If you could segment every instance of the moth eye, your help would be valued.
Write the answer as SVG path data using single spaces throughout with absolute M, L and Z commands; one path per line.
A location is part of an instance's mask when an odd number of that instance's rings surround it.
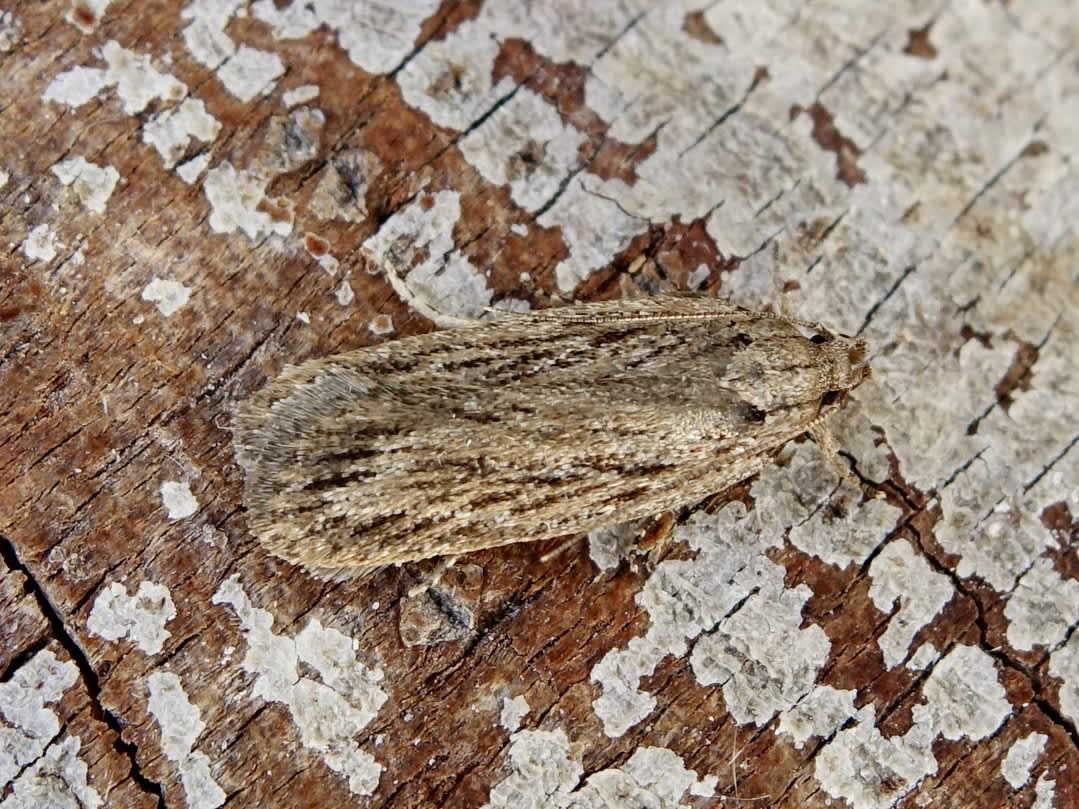
M 819 334 L 815 334 L 810 338 L 811 342 L 817 344 L 821 344 L 829 342 L 829 337 L 825 335 Z
M 750 404 L 747 408 L 745 416 L 748 422 L 763 423 L 766 416 L 765 411 Z
M 826 409 L 834 407 L 840 399 L 841 393 L 837 391 L 828 391 L 822 396 L 821 403 L 821 408 Z

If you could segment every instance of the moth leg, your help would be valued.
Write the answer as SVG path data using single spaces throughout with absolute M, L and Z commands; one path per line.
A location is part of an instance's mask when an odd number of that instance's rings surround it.
M 676 516 L 673 511 L 668 510 L 660 513 L 651 518 L 650 522 L 644 526 L 641 536 L 637 544 L 637 551 L 658 557 L 669 547 Z
M 807 431 L 838 474 L 841 480 L 845 480 L 860 490 L 863 482 L 855 475 L 850 467 L 839 453 L 839 445 L 834 435 L 821 420 L 816 422 L 809 427 Z
M 443 576 L 457 563 L 459 557 L 455 555 L 443 557 L 438 564 L 424 580 L 410 588 L 407 593 L 407 598 L 414 598 L 425 591 L 438 585 Z
M 557 546 L 544 554 L 540 558 L 540 562 L 545 565 L 555 558 L 563 553 L 566 549 L 580 541 L 582 537 L 579 535 L 574 535 L 567 538 Z
M 673 530 L 678 512 L 666 510 L 647 517 L 609 525 L 596 532 L 589 532 L 590 547 L 599 554 L 594 559 L 599 570 L 595 578 L 596 582 L 610 574 L 614 568 L 626 564 L 632 572 L 639 573 L 642 569 L 651 570 L 669 551 L 674 541 Z M 593 539 L 598 543 L 593 548 Z
M 808 428 L 807 432 L 815 442 L 841 478 L 850 480 L 852 474 L 850 468 L 839 453 L 839 445 L 834 435 L 823 422 L 816 422 Z
M 654 568 L 670 549 L 674 541 L 674 529 L 676 522 L 676 515 L 674 511 L 665 511 L 652 518 L 651 522 L 645 526 L 637 545 L 636 554 L 645 556 L 648 569 Z M 632 563 L 636 566 L 636 560 Z

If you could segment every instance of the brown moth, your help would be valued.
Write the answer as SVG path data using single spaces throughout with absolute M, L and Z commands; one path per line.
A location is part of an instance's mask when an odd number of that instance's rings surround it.
M 496 319 L 347 352 L 289 368 L 236 410 L 234 439 L 237 459 L 246 474 L 244 495 L 250 529 L 273 554 L 315 569 L 366 568 L 573 534 L 698 502 L 757 473 L 786 441 L 815 428 L 869 374 L 865 341 L 836 334 L 821 326 L 750 311 L 713 298 L 663 294 L 654 298 L 585 304 L 525 314 L 502 313 Z

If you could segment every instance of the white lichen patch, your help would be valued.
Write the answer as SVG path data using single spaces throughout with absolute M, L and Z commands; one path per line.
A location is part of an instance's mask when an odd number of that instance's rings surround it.
M 492 295 L 484 275 L 476 269 L 463 253 L 454 250 L 440 267 L 434 262 L 426 261 L 413 268 L 403 281 L 412 295 L 405 298 L 419 311 L 438 323 L 456 323 L 462 320 L 472 320 L 480 318 L 491 303 Z
M 488 182 L 498 185 L 508 184 L 513 201 L 526 210 L 537 211 L 558 193 L 561 186 L 579 162 L 579 148 L 586 138 L 580 131 L 563 123 L 556 109 L 540 96 L 527 88 L 522 87 L 478 127 L 462 139 L 459 144 L 462 154 Z
M 127 115 L 140 114 L 153 100 L 176 101 L 182 98 L 187 90 L 186 85 L 173 77 L 156 69 L 149 57 L 124 48 L 111 39 L 102 47 L 101 54 L 107 65 L 105 69 L 78 66 L 56 76 L 46 88 L 43 99 L 77 107 L 88 102 L 106 88 L 114 87 Z
M 325 0 L 314 4 L 317 25 L 323 24 L 337 33 L 338 41 L 353 63 L 369 73 L 378 74 L 390 72 L 399 66 L 413 51 L 422 25 L 439 7 L 437 0 L 411 0 L 407 3 L 387 4 L 342 3 Z
M 257 50 L 246 45 L 240 45 L 236 51 L 217 69 L 216 74 L 227 91 L 243 102 L 248 102 L 261 95 L 266 95 L 272 91 L 278 78 L 285 73 L 285 65 L 275 53 Z
M 624 31 L 631 26 L 635 18 L 655 5 L 642 0 L 617 1 L 599 0 L 594 2 L 531 7 L 528 13 L 522 13 L 520 7 L 509 3 L 485 3 L 477 20 L 500 40 L 522 39 L 538 52 L 556 63 L 572 62 L 586 67 Z M 672 4 L 672 8 L 681 8 L 681 4 Z
M 583 773 L 583 766 L 573 758 L 568 738 L 562 729 L 554 731 L 531 730 L 518 732 L 512 737 L 509 752 L 511 774 L 493 786 L 484 809 L 522 809 L 565 806 L 568 802 L 570 793 Z
M 1035 799 L 1030 809 L 1057 809 L 1061 805 L 1056 801 L 1055 786 L 1055 780 L 1043 775 L 1039 779 L 1035 786 Z
M 686 655 L 689 641 L 714 628 L 752 592 L 781 592 L 784 572 L 762 553 L 779 538 L 772 532 L 761 530 L 754 515 L 746 515 L 743 504 L 732 503 L 715 515 L 699 512 L 675 529 L 674 539 L 684 541 L 698 553 L 694 559 L 661 561 L 637 597 L 638 603 L 648 611 L 651 622 L 645 635 L 632 639 L 626 647 L 609 651 L 592 670 L 591 677 L 603 690 L 592 706 L 609 736 L 618 737 L 650 714 L 655 706 L 655 698 L 639 690 L 640 679 L 652 673 L 663 657 Z M 700 664 L 710 671 L 708 660 L 702 658 Z M 804 686 L 812 688 L 812 676 Z M 741 629 L 732 625 L 733 634 Z
M 682 759 L 672 751 L 658 747 L 639 747 L 622 767 L 603 770 L 590 775 L 584 783 L 579 785 L 583 768 L 574 757 L 566 733 L 560 729 L 553 731 L 522 731 L 513 735 L 509 750 L 511 774 L 492 787 L 485 809 L 558 809 L 565 807 L 575 809 L 607 809 L 618 806 L 679 808 L 689 805 L 681 802 L 685 796 L 712 797 L 718 780 L 714 775 L 699 779 L 695 772 L 686 768 Z
M 237 47 L 234 41 L 223 30 L 242 5 L 242 0 L 215 0 L 211 2 L 190 2 L 181 12 L 181 18 L 190 22 L 182 31 L 186 47 L 197 62 L 208 69 L 214 70 L 223 63 L 235 52 Z
M 364 242 L 362 249 L 366 257 L 385 272 L 387 279 L 398 295 L 420 313 L 440 325 L 451 326 L 480 317 L 491 302 L 492 295 L 485 278 L 454 245 L 452 230 L 460 216 L 459 193 L 451 191 L 440 191 L 425 201 L 417 201 L 403 208 L 384 222 L 381 228 Z
M 159 654 L 170 634 L 165 625 L 176 616 L 176 610 L 169 590 L 164 585 L 142 580 L 135 595 L 130 595 L 122 584 L 115 582 L 100 592 L 95 601 L 87 620 L 87 628 L 93 633 L 112 642 L 126 637 L 145 654 Z
M 11 51 L 19 40 L 21 36 L 21 23 L 15 16 L 11 10 L 0 12 L 0 51 L 5 53 Z
M 908 415 L 907 435 L 897 435 L 890 443 L 905 473 L 912 476 L 911 484 L 928 491 L 947 480 L 972 457 L 986 447 L 982 434 L 967 435 L 967 426 L 995 402 L 995 395 L 991 385 L 985 385 L 986 380 L 997 380 L 1004 376 L 1014 356 L 1014 348 L 1002 342 L 990 349 L 973 340 L 962 345 L 956 358 L 941 357 L 939 362 L 928 362 L 940 349 L 925 349 L 933 352 L 924 358 L 903 357 L 910 367 L 896 368 L 894 355 L 878 363 L 886 373 L 886 384 L 891 387 L 910 385 L 907 396 L 916 388 L 924 390 L 949 390 L 949 397 L 919 402 Z M 926 440 L 935 448 L 933 453 L 923 452 Z M 902 331 L 892 337 L 898 340 L 908 339 Z M 949 489 L 961 488 L 957 480 Z M 956 491 L 956 498 L 961 499 L 965 493 Z
M 1079 620 L 1079 581 L 1064 578 L 1054 569 L 1051 560 L 1041 557 L 1020 579 L 1005 608 L 1004 615 L 1010 622 L 1007 631 L 1008 642 L 1018 650 L 1028 651 L 1038 645 L 1051 648 L 1063 641 Z
M 822 51 L 811 46 L 823 33 L 794 16 L 764 8 L 742 9 L 733 14 L 713 5 L 707 11 L 720 17 L 724 43 L 703 42 L 685 34 L 685 6 L 677 4 L 600 3 L 554 14 L 520 15 L 496 4 L 486 5 L 477 20 L 501 40 L 519 36 L 554 61 L 572 61 L 586 68 L 585 103 L 610 125 L 609 138 L 638 145 L 654 138 L 655 150 L 635 167 L 636 181 L 630 186 L 618 178 L 593 185 L 594 199 L 582 201 L 582 219 L 603 222 L 608 215 L 603 199 L 617 199 L 627 216 L 660 223 L 678 217 L 685 221 L 710 215 L 709 231 L 726 254 L 748 256 L 789 223 L 790 216 L 818 210 L 834 201 L 838 212 L 844 205 L 849 190 L 834 179 L 834 165 L 798 125 L 777 130 L 773 123 L 816 94 L 853 54 L 849 44 L 839 38 Z M 757 65 L 784 65 L 750 94 Z M 789 59 L 792 38 L 814 57 L 811 64 Z M 776 198 L 783 198 L 773 211 L 764 212 Z
M 876 499 L 861 503 L 851 486 L 838 478 L 837 472 L 813 442 L 787 445 L 781 455 L 782 464 L 773 464 L 763 468 L 751 489 L 759 519 L 765 522 L 771 531 L 781 533 L 789 529 L 791 545 L 838 566 L 861 564 L 894 527 L 899 511 Z
M 521 720 L 529 713 L 530 709 L 526 698 L 522 695 L 512 698 L 504 698 L 500 714 L 499 723 L 502 727 L 511 733 L 515 732 L 520 728 Z
M 687 277 L 687 287 L 691 290 L 699 290 L 709 278 L 711 274 L 711 270 L 707 265 L 702 263 L 689 273 Z
M 286 705 L 298 729 L 301 742 L 307 749 L 315 751 L 329 768 L 345 777 L 352 794 L 369 795 L 377 787 L 382 767 L 370 754 L 359 749 L 354 738 L 372 721 L 388 697 L 379 685 L 384 677 L 380 669 L 368 667 L 357 660 L 355 640 L 312 619 L 293 639 L 273 632 L 273 617 L 268 611 L 255 608 L 235 577 L 224 582 L 211 600 L 216 604 L 228 604 L 235 610 L 248 646 L 243 662 L 243 670 L 255 676 L 252 697 Z M 300 676 L 300 663 L 310 668 L 319 677 Z
M 143 289 L 140 296 L 143 301 L 154 304 L 163 316 L 168 317 L 187 304 L 190 298 L 190 289 L 181 283 L 170 279 L 163 279 L 153 276 L 151 280 Z
M 0 168 L 0 189 L 4 188 L 7 184 L 10 178 L 10 176 L 8 172 Z
M 633 238 L 645 232 L 649 223 L 645 220 L 628 214 L 615 197 L 605 197 L 588 190 L 583 179 L 579 177 L 572 180 L 551 206 L 537 221 L 542 227 L 559 227 L 570 256 L 556 264 L 555 272 L 559 290 L 565 293 L 571 292 L 579 283 L 610 262 L 611 258 L 627 247 Z
M 911 652 L 910 646 L 916 633 L 930 622 L 952 598 L 953 588 L 950 580 L 944 575 L 933 570 L 927 561 L 905 540 L 897 540 L 888 544 L 873 561 L 869 569 L 871 584 L 869 593 L 877 609 L 886 614 L 896 611 L 889 618 L 887 628 L 878 640 L 886 668 L 891 668 L 901 663 Z
M 961 555 L 955 571 L 962 578 L 977 576 L 998 590 L 1006 592 L 1014 588 L 1020 575 L 1031 567 L 1053 542 L 1051 533 L 1027 505 L 1010 499 L 995 501 L 995 505 L 986 504 L 991 513 L 976 510 L 973 505 L 992 496 L 986 487 L 985 468 L 979 464 L 978 471 L 966 470 L 939 496 L 944 517 L 936 528 L 936 535 L 942 547 L 949 553 Z
M 107 202 L 114 190 L 119 178 L 119 172 L 111 165 L 102 167 L 87 161 L 81 156 L 60 161 L 52 166 L 51 170 L 64 186 L 69 186 L 74 194 L 87 209 L 96 213 L 104 213 Z
M 123 103 L 124 113 L 131 115 L 141 113 L 153 100 L 176 101 L 183 97 L 187 89 L 186 85 L 173 77 L 156 69 L 148 56 L 135 53 L 110 40 L 103 47 L 102 54 L 108 66 L 107 83 L 115 86 L 117 94 Z
M 58 74 L 44 90 L 43 100 L 57 102 L 76 109 L 95 97 L 109 85 L 107 71 L 103 69 L 78 66 Z
M 920 671 L 926 669 L 936 661 L 940 655 L 939 650 L 931 643 L 923 643 L 918 648 L 907 660 L 906 667 L 912 671 Z
M 196 513 L 200 507 L 191 490 L 187 481 L 166 481 L 161 484 L 160 493 L 169 520 L 173 521 L 187 518 Z
M 1079 722 L 1079 632 L 1073 632 L 1067 643 L 1052 653 L 1050 657 L 1049 673 L 1054 677 L 1062 681 L 1059 694 L 1060 711 L 1074 722 Z
M 352 62 L 369 73 L 386 73 L 401 65 L 413 50 L 422 25 L 439 6 L 434 0 L 417 0 L 404 4 L 383 4 L 345 3 L 327 0 L 311 3 L 294 3 L 282 5 L 269 0 L 256 0 L 251 9 L 253 16 L 269 25 L 277 39 L 297 39 L 305 37 L 322 25 L 335 32 L 342 48 L 346 50 Z
M 396 77 L 405 103 L 426 113 L 435 124 L 463 131 L 489 111 L 514 89 L 514 81 L 504 76 L 496 85 L 491 76 L 501 46 L 491 33 L 474 21 L 466 21 L 443 39 L 430 42 L 412 59 Z
M 187 98 L 178 106 L 155 114 L 144 124 L 142 137 L 143 141 L 153 146 L 161 156 L 165 167 L 171 169 L 184 154 L 193 139 L 208 143 L 215 139 L 221 127 L 220 122 L 206 111 L 203 101 L 199 99 Z
M 1006 781 L 1016 790 L 1022 789 L 1028 782 L 1035 764 L 1044 751 L 1049 737 L 1040 733 L 1030 733 L 1025 737 L 1015 742 L 1009 750 L 1001 766 L 1001 772 Z
M 1064 240 L 1058 251 L 1039 241 L 1046 227 L 1055 230 L 1061 211 L 1039 205 L 1021 215 L 1033 230 L 1017 226 L 1006 244 L 989 251 L 967 243 L 938 245 L 881 310 L 866 334 L 871 341 L 886 341 L 897 349 L 874 358 L 874 381 L 858 392 L 869 418 L 885 431 L 904 477 L 925 491 L 937 486 L 941 519 L 934 528 L 935 538 L 946 552 L 958 556 L 955 571 L 959 577 L 977 577 L 1004 595 L 1008 593 L 1009 642 L 1022 649 L 1058 643 L 1075 599 L 1070 582 L 1058 581 L 1041 559 L 1058 542 L 1040 518 L 1047 504 L 1075 502 L 1074 402 L 1079 400 L 1074 364 L 1079 336 L 1068 315 L 1079 306 L 1079 291 L 1072 276 L 1074 243 Z M 994 387 L 1008 376 L 1021 351 L 1019 340 L 1038 347 L 1028 378 L 1003 398 Z M 1052 177 L 1015 179 L 1020 186 L 1045 188 L 1045 203 L 1054 198 Z M 1000 212 L 989 208 L 981 214 L 994 223 Z M 953 170 L 955 153 L 939 156 Z M 1037 611 L 1049 609 L 1044 626 Z
M 225 162 L 209 170 L 203 183 L 204 193 L 212 208 L 208 222 L 215 233 L 226 233 L 243 232 L 252 240 L 257 242 L 272 234 L 287 236 L 292 230 L 292 222 L 276 220 L 258 207 L 265 198 L 265 189 L 269 181 L 259 173 L 251 171 L 237 171 L 230 163 Z
M 335 276 L 340 267 L 340 261 L 333 255 L 327 253 L 316 257 L 316 263 L 330 276 Z M 348 293 L 352 292 L 350 283 L 346 291 L 344 283 L 338 287 L 334 295 L 339 298 L 339 302 L 344 301 L 341 305 L 348 305 L 354 299 L 354 295 L 350 298 Z M 343 281 L 347 282 L 348 273 Z
M 640 525 L 634 521 L 592 530 L 587 534 L 589 558 L 602 571 L 614 570 L 628 557 L 641 535 Z
M 825 791 L 834 798 L 845 800 L 853 809 L 885 809 L 892 806 L 915 788 L 920 780 L 937 771 L 938 763 L 932 753 L 932 743 L 939 735 L 950 740 L 969 739 L 976 742 L 993 734 L 1009 716 L 1011 708 L 990 657 L 975 647 L 958 646 L 937 663 L 922 687 L 923 703 L 913 707 L 911 728 L 901 736 L 884 737 L 875 726 L 875 711 L 871 705 L 859 710 L 854 724 L 839 731 L 820 751 L 816 759 L 815 775 Z
M 842 481 L 838 489 L 828 497 L 828 503 L 791 527 L 789 538 L 793 546 L 830 564 L 843 568 L 860 564 L 871 554 L 894 527 L 902 511 L 882 499 L 874 498 L 862 502 L 862 492 L 849 481 Z M 794 455 L 791 466 L 792 475 L 803 471 L 817 474 L 817 479 L 827 481 L 833 478 L 825 468 L 829 461 L 820 453 L 803 446 Z
M 305 37 L 316 29 L 321 22 L 314 3 L 298 3 L 280 4 L 272 0 L 256 0 L 251 6 L 251 12 L 253 17 L 269 25 L 276 39 L 296 39 Z
M 211 774 L 210 761 L 206 754 L 194 750 L 195 744 L 205 727 L 200 710 L 189 701 L 178 676 L 171 672 L 153 672 L 148 676 L 147 685 L 149 692 L 148 709 L 157 721 L 161 735 L 161 750 L 178 768 L 188 807 L 195 809 L 215 809 L 224 803 L 226 795 Z
M 275 116 L 271 118 L 262 141 L 260 150 L 252 165 L 264 174 L 271 177 L 294 171 L 312 161 L 320 152 L 323 132 L 326 122 L 325 112 L 317 108 L 304 106 L 291 110 L 284 116 Z
M 342 306 L 348 306 L 354 301 L 355 297 L 354 291 L 348 278 L 343 278 L 335 291 L 335 298 L 338 304 Z
M 320 89 L 318 85 L 310 84 L 304 84 L 287 91 L 282 94 L 282 103 L 288 108 L 309 102 L 319 97 Z M 300 5 L 294 3 L 290 8 Z
M 78 670 L 73 662 L 59 660 L 52 651 L 46 649 L 39 652 L 13 672 L 7 681 L 0 684 L 0 716 L 4 720 L 0 724 L 0 784 L 8 784 L 49 749 L 55 749 L 55 739 L 61 731 L 60 721 L 55 712 L 45 706 L 58 702 L 66 691 L 74 685 L 78 678 Z M 81 781 L 85 782 L 85 772 Z
M 816 730 L 798 730 L 797 706 L 813 692 L 816 677 L 831 647 L 820 627 L 803 627 L 802 610 L 811 592 L 804 585 L 789 591 L 783 586 L 785 571 L 763 555 L 768 548 L 782 546 L 788 526 L 811 525 L 813 516 L 827 509 L 839 477 L 809 442 L 786 448 L 782 464 L 764 468 L 751 489 L 757 507 L 748 515 L 743 505 L 734 502 L 713 516 L 698 512 L 674 531 L 674 540 L 684 540 L 697 554 L 694 559 L 660 562 L 636 599 L 652 620 L 646 635 L 633 639 L 625 648 L 611 651 L 593 668 L 592 677 L 604 690 L 593 706 L 609 736 L 620 736 L 654 710 L 655 698 L 639 690 L 640 679 L 650 674 L 666 655 L 686 655 L 688 642 L 700 636 L 691 657 L 694 672 L 701 683 L 721 685 L 728 712 L 739 722 L 764 723 L 777 714 L 796 712 L 789 721 L 793 736 Z M 847 509 L 868 514 L 868 525 L 846 529 L 848 550 L 843 561 L 860 562 L 891 530 L 897 517 L 893 508 L 867 503 Z M 823 551 L 831 526 L 821 523 L 816 525 L 823 539 L 804 529 L 799 542 Z M 844 719 L 836 714 L 820 727 L 823 736 L 835 729 Z
M 935 770 L 937 763 L 931 751 L 932 736 L 927 727 L 917 726 L 903 736 L 884 737 L 875 726 L 875 711 L 871 704 L 858 711 L 854 724 L 839 730 L 830 742 L 824 745 L 816 756 L 814 774 L 824 791 L 833 798 L 842 799 L 853 809 L 888 809 L 916 787 L 920 780 Z
M 55 258 L 59 250 L 63 246 L 56 235 L 48 224 L 40 224 L 31 230 L 23 242 L 21 248 L 23 253 L 30 262 L 37 261 L 50 262 Z
M 855 401 L 829 416 L 827 424 L 842 449 L 856 459 L 856 470 L 859 475 L 871 481 L 882 482 L 891 476 L 891 457 L 887 444 L 880 440 L 879 436 L 873 428 L 873 424 Z M 861 388 L 852 392 L 852 398 L 856 401 Z
M 1 805 L 5 809 L 37 809 L 45 807 L 76 807 L 80 809 L 95 809 L 104 805 L 101 796 L 89 782 L 87 764 L 78 756 L 82 743 L 79 737 L 67 736 L 58 742 L 50 744 L 41 756 L 25 769 L 12 781 L 8 782 L 10 791 Z
M 734 192 L 726 199 L 737 205 L 742 194 L 761 193 L 747 187 L 737 187 L 728 171 L 744 137 L 731 132 L 740 125 L 741 115 L 727 122 L 721 135 L 709 140 L 716 120 L 741 100 L 740 96 L 753 81 L 754 59 L 731 59 L 730 50 L 686 36 L 682 28 L 684 11 L 657 7 L 616 40 L 593 65 L 585 89 L 586 103 L 610 124 L 609 136 L 628 143 L 641 143 L 659 129 L 661 146 L 642 167 L 647 190 L 662 193 L 662 199 L 649 204 L 645 193 L 638 196 L 657 213 L 673 204 L 682 208 L 683 215 L 696 218 L 719 202 L 724 191 Z M 788 168 L 786 150 L 778 147 L 773 155 L 775 165 L 757 175 L 758 153 L 740 152 L 749 176 L 755 176 L 766 185 Z M 682 184 L 661 182 L 664 170 L 678 177 L 696 172 L 709 181 L 686 185 L 686 200 L 680 204 L 670 193 Z M 768 129 L 760 128 L 751 142 L 768 144 Z M 709 192 L 715 196 L 694 202 L 696 195 Z M 719 168 L 715 173 L 709 170 L 710 162 Z
M 659 747 L 642 747 L 637 749 L 622 767 L 603 770 L 593 774 L 573 796 L 572 806 L 584 809 L 604 809 L 620 802 L 632 806 L 649 806 L 678 807 L 687 806 L 680 801 L 687 795 L 695 797 L 713 797 L 717 779 L 714 775 L 699 779 L 696 772 L 687 769 L 679 756 L 670 750 Z
M 793 706 L 780 715 L 779 731 L 791 738 L 797 748 L 801 749 L 807 740 L 813 737 L 827 737 L 843 725 L 848 719 L 856 714 L 855 702 L 856 692 L 849 690 L 841 690 L 825 685 L 818 685 Z
M 181 164 L 176 167 L 176 172 L 182 181 L 188 185 L 193 185 L 205 170 L 209 163 L 211 156 L 207 153 L 202 153 Z
M 839 482 L 835 470 L 830 470 L 826 460 L 816 447 L 807 443 L 785 446 L 778 459 L 782 463 L 765 466 L 752 486 L 751 493 L 757 504 L 759 519 L 764 520 L 772 531 L 783 532 L 789 524 L 792 529 L 812 516 L 818 509 L 826 504 Z
M 1004 689 L 1000 683 L 991 657 L 978 648 L 969 646 L 956 646 L 935 666 L 923 687 L 926 703 L 913 708 L 914 724 L 931 724 L 941 736 L 951 740 L 968 738 L 976 741 L 991 735 L 1007 718 L 1012 710 Z
M 728 713 L 738 722 L 762 725 L 777 714 L 793 707 L 810 691 L 818 673 L 827 660 L 831 645 L 824 630 L 814 624 L 802 629 L 802 611 L 812 591 L 804 585 L 784 591 L 782 570 L 777 568 L 774 574 L 758 578 L 756 592 L 742 604 L 738 610 L 720 621 L 715 629 L 698 640 L 690 659 L 695 676 L 703 685 L 721 685 Z

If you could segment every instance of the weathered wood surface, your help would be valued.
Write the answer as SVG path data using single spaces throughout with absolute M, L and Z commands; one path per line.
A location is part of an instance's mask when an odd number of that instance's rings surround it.
M 838 806 L 1079 806 L 1078 424 L 1079 17 L 1068 3 L 512 3 L 95 3 L 17 2 L 0 14 L 0 413 L 3 644 L 0 649 L 0 806 Z M 819 320 L 872 341 L 875 375 L 835 427 L 866 491 L 841 483 L 809 440 L 788 447 L 779 465 L 707 509 L 678 517 L 666 559 L 623 558 L 605 541 L 524 544 L 469 556 L 440 583 L 439 604 L 406 594 L 427 568 L 387 569 L 365 581 L 324 582 L 269 556 L 247 535 L 228 427 L 230 407 L 290 362 L 412 333 L 498 305 L 538 306 L 664 287 L 699 288 Z

